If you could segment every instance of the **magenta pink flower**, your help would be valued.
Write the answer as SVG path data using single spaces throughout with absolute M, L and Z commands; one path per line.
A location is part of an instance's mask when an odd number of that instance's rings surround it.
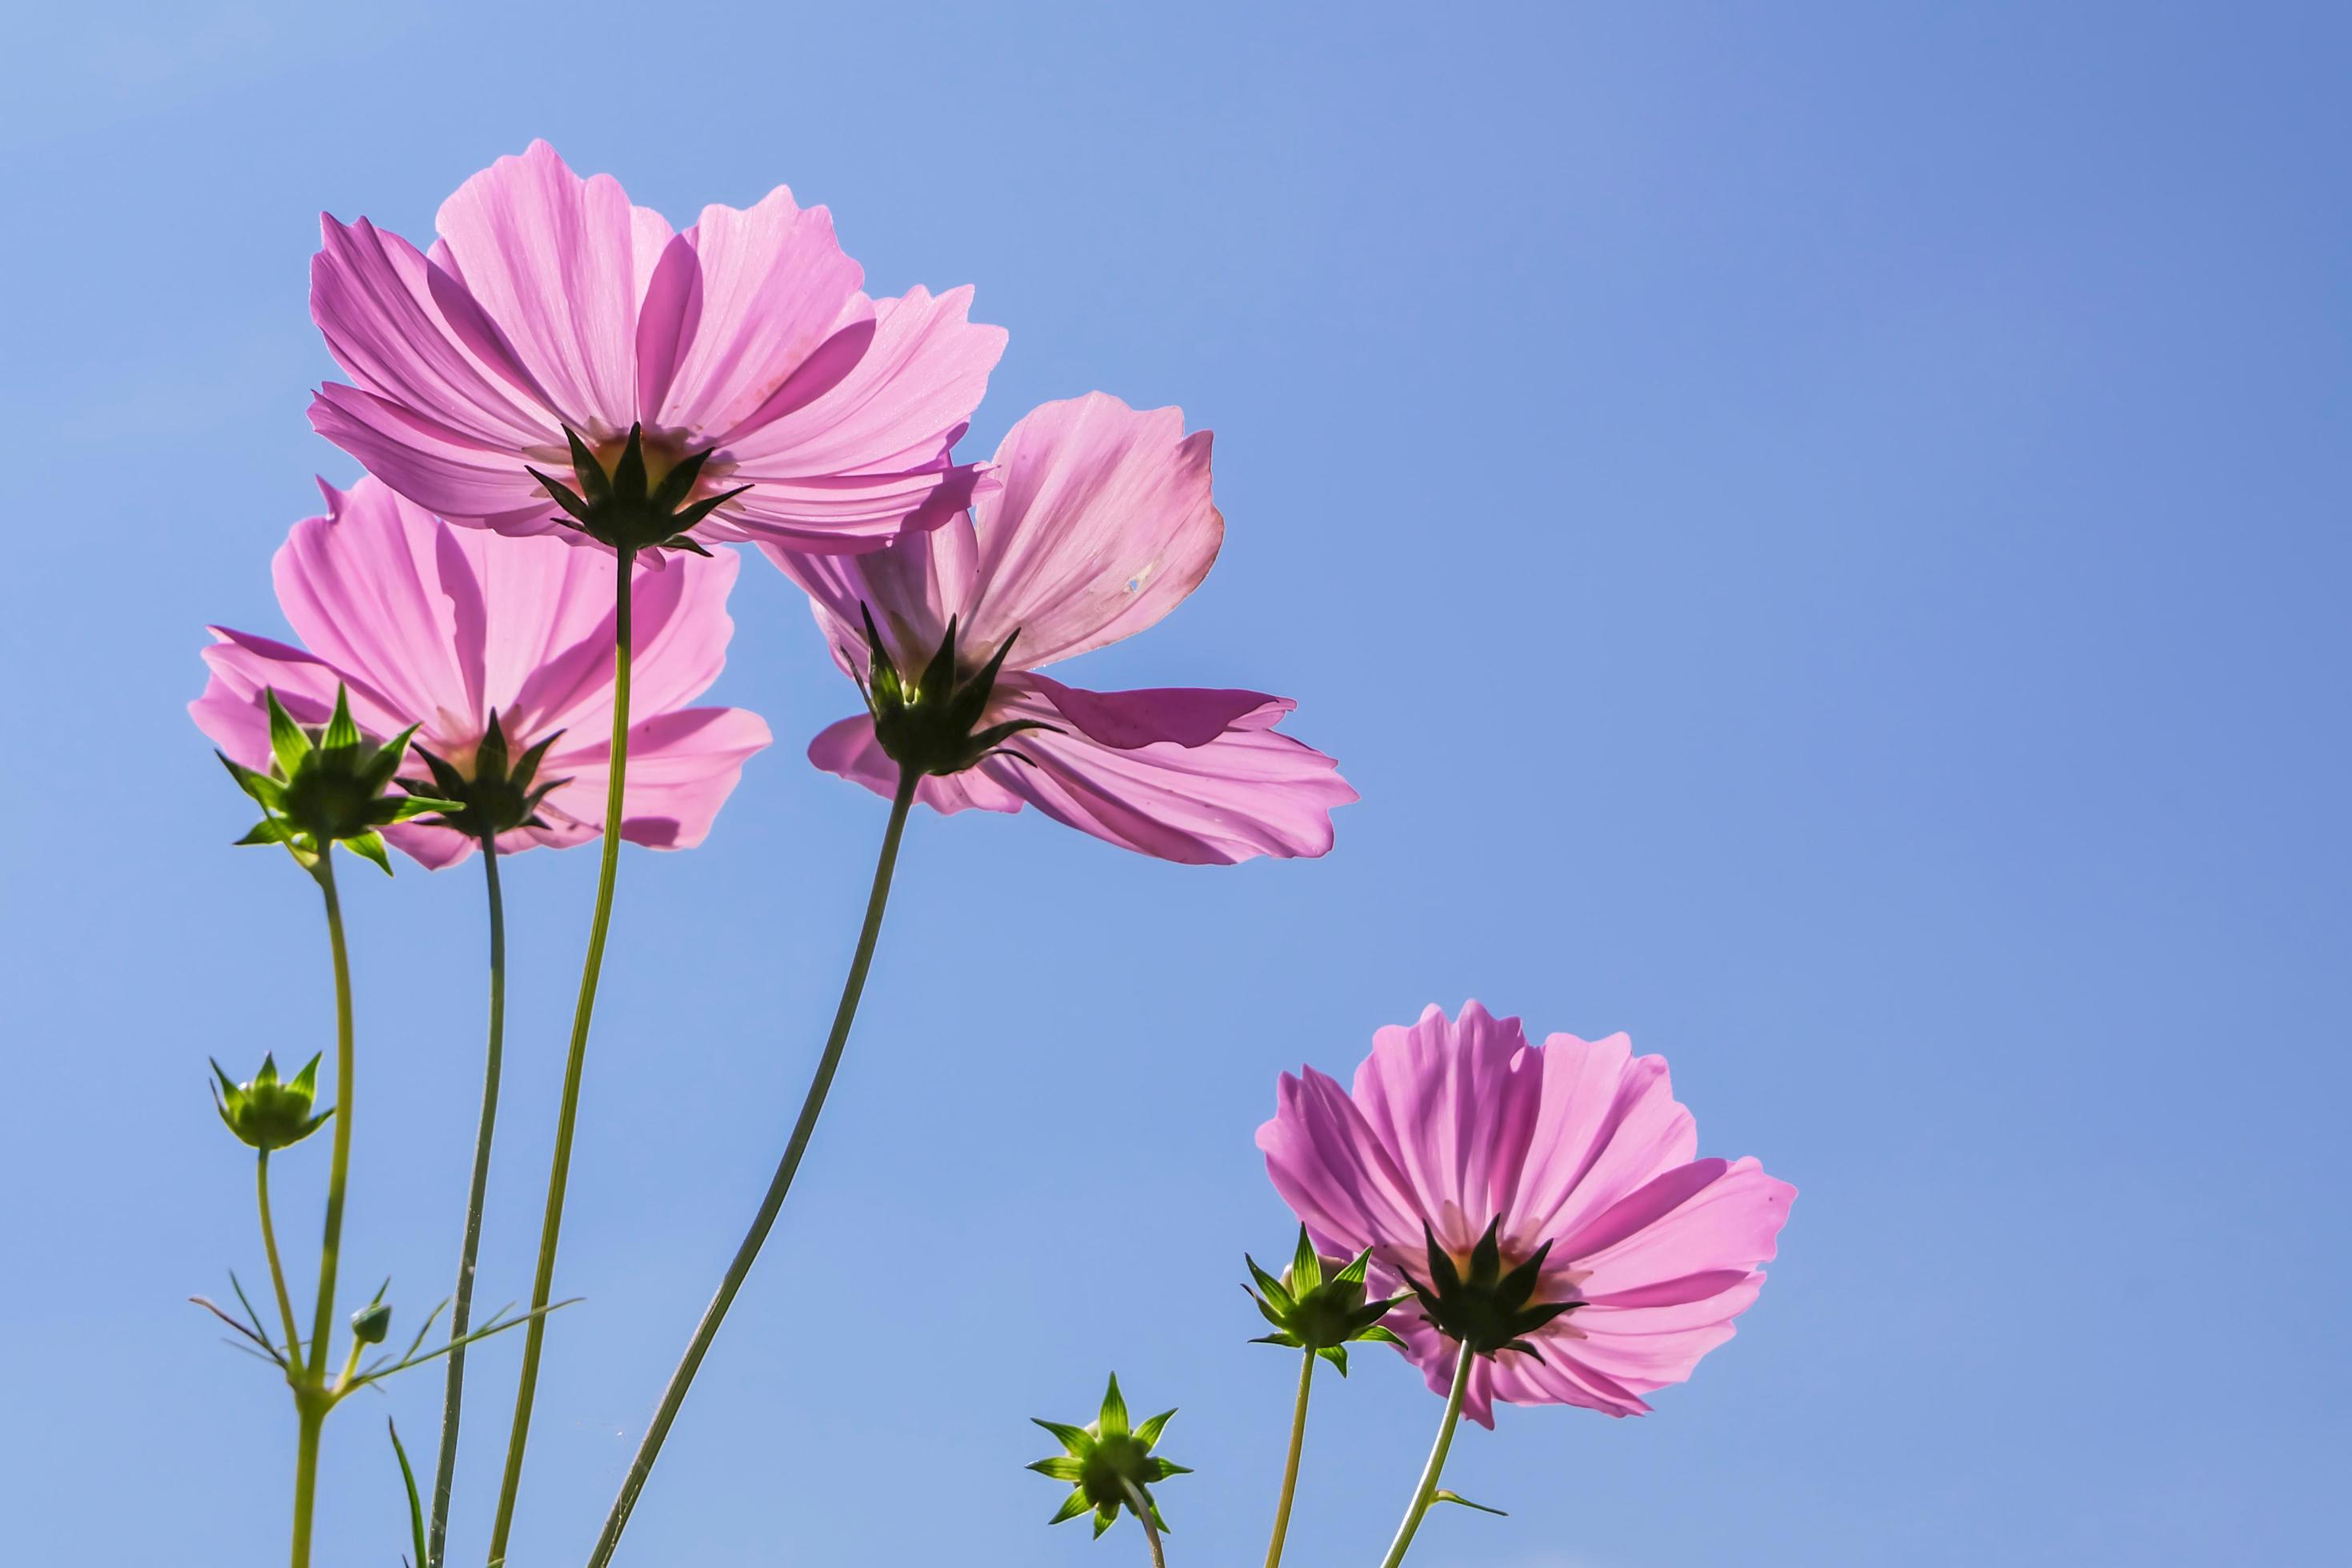
M 978 728 L 1034 724 L 967 769 L 922 778 L 918 797 L 943 814 L 973 808 L 1013 813 L 1030 804 L 1060 822 L 1138 852 L 1185 863 L 1232 863 L 1256 856 L 1320 856 L 1333 845 L 1329 811 L 1358 797 L 1328 757 L 1275 729 L 1295 703 L 1256 691 L 1167 689 L 1104 693 L 1072 688 L 1034 670 L 1145 630 L 1182 601 L 1206 575 L 1221 543 L 1223 521 L 1211 500 L 1210 433 L 1184 434 L 1181 409 L 1139 412 L 1099 393 L 1037 407 L 1010 431 L 994 457 L 1001 489 L 979 499 L 975 513 L 866 557 L 814 556 L 771 549 L 770 556 L 807 590 L 841 668 L 864 679 L 869 609 L 896 666 L 912 682 L 956 621 L 960 673 L 969 678 L 1010 641 L 1013 645 Z M 809 747 L 817 765 L 888 796 L 900 776 L 867 714 L 826 728 Z
M 1277 1113 L 1256 1134 L 1276 1186 L 1328 1254 L 1372 1249 L 1371 1290 L 1379 1297 L 1432 1285 L 1430 1237 L 1465 1280 L 1483 1234 L 1495 1226 L 1502 1275 L 1540 1258 L 1529 1307 L 1574 1303 L 1519 1337 L 1531 1350 L 1500 1349 L 1473 1369 L 1465 1410 L 1491 1428 L 1493 1402 L 1576 1405 L 1622 1416 L 1648 1412 L 1642 1394 L 1686 1379 L 1706 1352 L 1734 1335 L 1733 1320 L 1756 1300 L 1796 1189 L 1766 1174 L 1755 1160 L 1697 1159 L 1694 1118 L 1673 1097 L 1664 1059 L 1634 1057 L 1623 1034 L 1592 1043 L 1564 1034 L 1531 1047 L 1517 1017 L 1496 1020 L 1473 1000 L 1454 1022 L 1432 1005 L 1414 1026 L 1381 1029 L 1350 1093 L 1312 1068 L 1280 1079 Z M 1410 1293 L 1386 1321 L 1437 1392 L 1450 1390 L 1460 1345 L 1429 1322 L 1425 1303 Z M 1487 1301 L 1465 1298 L 1463 1321 L 1478 1321 Z
M 313 425 L 399 491 L 442 517 L 530 534 L 555 528 L 556 506 L 529 468 L 561 476 L 572 470 L 567 427 L 611 468 L 633 425 L 642 424 L 652 481 L 695 452 L 710 452 L 688 499 L 746 489 L 692 529 L 701 541 L 765 541 L 812 552 L 862 551 L 949 518 L 971 497 L 974 475 L 949 457 L 1005 343 L 1003 330 L 968 322 L 969 289 L 876 300 L 860 291 L 862 269 L 839 248 L 826 208 L 799 208 L 782 186 L 748 211 L 711 205 L 681 235 L 606 175 L 578 178 L 546 142 L 471 177 L 441 207 L 429 253 L 371 224 L 322 218 L 322 247 L 312 262 L 312 312 L 335 358 L 357 385 L 327 384 L 311 405 Z
M 329 514 L 298 522 L 273 561 L 277 597 L 304 648 L 217 626 L 204 656 L 211 679 L 190 710 L 199 727 L 235 762 L 265 770 L 271 757 L 262 691 L 270 688 L 298 723 L 324 723 L 342 682 L 361 730 L 380 741 L 418 723 L 415 743 L 470 776 L 494 712 L 513 757 L 548 742 L 536 778 L 559 782 L 537 808 L 544 826 L 521 826 L 499 837 L 500 852 L 578 844 L 601 833 L 612 715 L 615 558 L 604 552 L 447 526 L 371 478 L 346 492 L 324 485 Z M 732 552 L 640 576 L 635 587 L 637 647 L 623 837 L 656 848 L 687 848 L 701 843 L 747 758 L 772 740 L 765 721 L 742 709 L 687 706 L 719 676 L 733 626 L 724 606 L 740 563 Z M 456 864 L 475 847 L 467 835 L 422 818 L 384 828 L 383 836 L 428 868 Z

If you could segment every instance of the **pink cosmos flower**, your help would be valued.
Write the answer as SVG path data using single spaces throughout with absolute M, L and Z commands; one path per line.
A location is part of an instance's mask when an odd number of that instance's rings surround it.
M 1184 434 L 1181 409 L 1139 412 L 1100 393 L 1038 407 L 1014 426 L 994 455 L 1001 489 L 981 498 L 973 513 L 865 557 L 814 556 L 768 548 L 767 553 L 811 595 L 817 619 L 845 671 L 864 679 L 869 611 L 891 660 L 911 686 L 955 623 L 962 679 L 1012 646 L 976 730 L 1025 726 L 967 767 L 922 777 L 917 797 L 944 814 L 972 808 L 1011 813 L 1031 804 L 1060 822 L 1137 852 L 1185 863 L 1233 863 L 1256 856 L 1321 856 L 1332 847 L 1331 808 L 1358 799 L 1328 757 L 1276 730 L 1294 702 L 1256 691 L 1176 689 L 1094 693 L 1034 672 L 1044 666 L 1118 641 L 1156 623 L 1200 584 L 1217 553 L 1224 525 L 1211 499 L 1210 433 Z M 900 777 L 869 713 L 837 722 L 816 736 L 808 753 L 817 765 L 888 796 Z
M 190 710 L 198 726 L 235 762 L 265 770 L 271 757 L 262 690 L 271 688 L 298 723 L 324 723 L 342 682 L 360 729 L 379 740 L 418 723 L 415 743 L 470 779 L 494 713 L 512 758 L 544 743 L 535 778 L 554 786 L 536 806 L 540 822 L 499 834 L 500 853 L 582 843 L 602 831 L 612 712 L 615 558 L 543 539 L 511 539 L 442 522 L 371 478 L 346 492 L 323 484 L 329 512 L 297 523 L 273 561 L 277 597 L 304 647 L 218 626 L 203 653 L 211 679 Z M 740 563 L 727 551 L 709 560 L 685 558 L 677 570 L 642 574 L 635 586 L 638 642 L 623 837 L 655 848 L 688 848 L 702 842 L 747 758 L 772 740 L 763 720 L 741 709 L 687 706 L 719 676 L 733 626 L 724 607 Z M 456 864 L 476 847 L 470 836 L 425 818 L 383 828 L 383 837 L 429 869 Z
M 709 453 L 687 500 L 736 493 L 692 528 L 702 542 L 760 540 L 813 552 L 861 551 L 944 521 L 970 500 L 975 479 L 949 458 L 1006 342 L 1003 329 L 968 322 L 969 288 L 875 300 L 861 292 L 862 268 L 842 252 L 824 207 L 800 208 L 782 186 L 746 211 L 711 205 L 682 235 L 653 210 L 635 206 L 610 175 L 578 178 L 543 141 L 470 178 L 441 207 L 429 253 L 369 223 L 322 218 L 322 247 L 312 262 L 312 313 L 352 385 L 326 384 L 311 405 L 313 426 L 405 496 L 445 518 L 527 534 L 555 529 L 556 504 L 530 468 L 562 475 L 573 467 L 567 428 L 609 469 L 639 423 L 653 482 L 696 453 Z
M 1664 1059 L 1634 1057 L 1623 1034 L 1592 1043 L 1564 1034 L 1531 1047 L 1517 1018 L 1496 1019 L 1473 1000 L 1454 1022 L 1432 1005 L 1414 1026 L 1381 1029 L 1350 1093 L 1312 1068 L 1280 1079 L 1277 1113 L 1256 1134 L 1275 1185 L 1325 1251 L 1346 1256 L 1371 1247 L 1371 1294 L 1402 1295 L 1451 1271 L 1464 1294 L 1456 1321 L 1478 1321 L 1501 1295 L 1507 1308 L 1511 1271 L 1534 1265 L 1520 1321 L 1544 1319 L 1473 1369 L 1465 1410 L 1491 1428 L 1493 1402 L 1576 1405 L 1622 1416 L 1648 1412 L 1642 1394 L 1686 1379 L 1706 1352 L 1734 1335 L 1733 1320 L 1756 1300 L 1796 1189 L 1766 1174 L 1755 1160 L 1697 1159 L 1694 1118 L 1673 1097 Z M 1429 1321 L 1427 1299 L 1412 1294 L 1385 1320 L 1438 1393 L 1450 1390 L 1461 1346 Z M 1473 1279 L 1481 1239 L 1492 1225 L 1500 1255 L 1488 1267 L 1503 1278 L 1480 1300 Z

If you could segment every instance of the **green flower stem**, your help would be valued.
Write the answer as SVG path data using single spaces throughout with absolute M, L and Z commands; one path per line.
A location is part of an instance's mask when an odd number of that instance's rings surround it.
M 345 936 L 332 863 L 332 845 L 327 845 L 319 856 L 312 871 L 322 891 L 330 938 L 336 994 L 336 1104 L 317 1298 L 308 1363 L 310 1382 L 319 1383 L 324 1376 L 332 1317 L 353 1121 L 354 1052 L 352 989 Z
M 491 1568 L 503 1564 L 519 1489 L 542 1348 L 573 1138 L 585 1051 L 604 954 L 619 861 L 629 721 L 635 550 L 623 547 L 618 552 L 615 621 L 614 712 L 599 881 L 567 1058 L 545 1210 L 514 1415 L 488 1553 Z
M 260 1227 L 276 1297 L 287 1338 L 286 1352 L 289 1366 L 300 1363 L 301 1352 L 297 1319 L 283 1269 L 274 1227 L 268 1185 L 268 1150 L 258 1151 L 257 1165 L 257 1190 Z
M 1396 1568 L 1402 1561 L 1427 1510 L 1433 1503 L 1452 1440 L 1458 1425 L 1476 1357 L 1465 1346 L 1459 1348 L 1457 1366 L 1438 1435 L 1410 1506 L 1381 1568 Z
M 470 1323 L 470 1309 L 501 1074 L 505 977 L 505 927 L 495 833 L 480 836 L 488 910 L 488 1017 L 483 1091 L 457 1281 L 452 1296 L 451 1341 L 463 1342 Z M 417 1568 L 442 1568 L 459 1435 L 466 1350 L 461 1342 L 446 1357 L 443 1415 L 425 1563 Z
M 1164 1552 L 1160 1533 L 1150 1516 L 1150 1504 L 1135 1482 L 1122 1478 L 1121 1484 L 1127 1493 L 1130 1508 L 1145 1533 L 1153 1568 L 1165 1568 Z
M 294 1499 L 290 1568 L 309 1568 L 320 1439 L 326 1409 L 324 1401 L 311 1401 L 298 1394 L 299 1413 L 296 1484 Z
M 606 1568 L 670 1428 L 702 1362 L 782 1206 L 822 1110 L 846 1045 L 881 928 L 903 832 L 921 774 L 902 769 L 875 872 L 864 921 L 828 1039 L 786 1148 L 756 1215 L 665 1390 L 607 1517 L 590 1562 L 590 1568 Z
M 1300 1466 L 1312 1377 L 1318 1356 L 1313 1349 L 1305 1350 L 1296 1400 L 1286 1463 L 1266 1561 L 1265 1568 L 1277 1568 L 1283 1552 Z

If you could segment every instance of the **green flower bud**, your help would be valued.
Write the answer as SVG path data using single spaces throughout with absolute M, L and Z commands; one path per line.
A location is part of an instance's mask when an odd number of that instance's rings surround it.
M 1401 1344 L 1397 1335 L 1379 1324 L 1404 1297 L 1371 1301 L 1365 1300 L 1369 1247 L 1327 1279 L 1323 1262 L 1302 1223 L 1293 1261 L 1281 1279 L 1275 1279 L 1245 1253 L 1245 1261 L 1259 1288 L 1250 1295 L 1276 1331 L 1251 1342 L 1310 1350 L 1330 1362 L 1344 1377 L 1348 1370 L 1347 1344 L 1362 1341 Z
M 360 1343 L 373 1345 L 382 1343 L 387 1336 L 394 1310 L 390 1304 L 377 1301 L 353 1313 L 350 1321 L 352 1331 Z
M 1062 1443 L 1065 1452 L 1025 1467 L 1050 1479 L 1073 1483 L 1073 1492 L 1049 1521 L 1056 1524 L 1091 1511 L 1097 1538 L 1112 1525 L 1122 1508 L 1141 1512 L 1160 1533 L 1170 1531 L 1149 1486 L 1173 1475 L 1192 1472 L 1150 1453 L 1174 1410 L 1168 1411 L 1130 1428 L 1128 1410 L 1113 1373 L 1096 1421 L 1082 1428 L 1039 1419 L 1034 1421 Z
M 315 732 L 297 723 L 280 704 L 274 689 L 265 690 L 273 759 L 267 773 L 242 766 L 222 754 L 221 760 L 241 789 L 263 808 L 264 816 L 238 843 L 283 845 L 306 869 L 315 868 L 335 843 L 341 842 L 390 873 L 390 863 L 378 828 L 432 812 L 459 810 L 459 802 L 420 796 L 386 795 L 415 725 L 380 747 L 363 738 L 351 716 L 346 689 L 340 685 L 331 721 Z
M 292 1144 L 309 1136 L 333 1113 L 331 1110 L 312 1114 L 319 1056 L 315 1056 L 291 1081 L 280 1083 L 273 1057 L 268 1055 L 253 1080 L 241 1084 L 234 1082 L 215 1060 L 212 1064 L 218 1081 L 213 1094 L 223 1122 L 242 1142 L 264 1153 Z

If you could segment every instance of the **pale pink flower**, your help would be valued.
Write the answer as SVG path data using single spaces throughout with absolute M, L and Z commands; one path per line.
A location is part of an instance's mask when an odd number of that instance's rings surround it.
M 825 207 L 800 208 L 782 186 L 746 211 L 711 205 L 684 234 L 630 200 L 610 175 L 580 179 L 543 141 L 470 178 L 441 206 L 429 252 L 371 224 L 322 217 L 322 247 L 312 262 L 312 314 L 354 385 L 325 385 L 311 405 L 312 424 L 404 495 L 446 518 L 526 534 L 553 530 L 559 510 L 529 468 L 564 479 L 572 469 L 568 427 L 610 468 L 633 426 L 641 424 L 654 481 L 686 457 L 710 452 L 689 495 L 698 500 L 749 487 L 692 528 L 701 542 L 761 540 L 815 552 L 864 550 L 950 517 L 971 497 L 974 474 L 949 458 L 1006 340 L 1002 329 L 968 322 L 969 288 L 875 300 L 861 291 L 862 268 L 841 250 Z
M 612 719 L 615 557 L 541 539 L 511 539 L 441 521 L 369 477 L 346 492 L 324 485 L 329 512 L 297 523 L 272 563 L 278 599 L 302 647 L 219 626 L 203 653 L 211 679 L 190 711 L 200 728 L 235 762 L 266 770 L 271 757 L 262 691 L 270 688 L 298 723 L 323 724 L 343 683 L 359 728 L 379 741 L 417 723 L 414 743 L 469 775 L 494 711 L 513 757 L 551 740 L 536 778 L 557 783 L 538 808 L 544 826 L 521 826 L 499 837 L 500 853 L 582 843 L 602 831 Z M 623 837 L 657 848 L 699 845 L 748 758 L 772 740 L 765 721 L 743 709 L 687 706 L 719 676 L 733 626 L 724 607 L 740 563 L 732 551 L 709 560 L 684 558 L 673 571 L 641 573 L 635 586 L 636 647 Z M 454 865 L 476 847 L 470 837 L 424 818 L 384 827 L 383 837 L 429 868 Z
M 1643 1394 L 1687 1379 L 1703 1354 L 1734 1335 L 1733 1320 L 1756 1300 L 1796 1189 L 1766 1174 L 1755 1160 L 1697 1159 L 1694 1118 L 1674 1097 L 1663 1058 L 1635 1058 L 1622 1033 L 1593 1043 L 1563 1034 L 1531 1047 L 1517 1018 L 1496 1019 L 1473 1000 L 1454 1022 L 1432 1005 L 1414 1026 L 1381 1028 L 1349 1091 L 1312 1068 L 1280 1079 L 1277 1114 L 1256 1133 L 1275 1185 L 1327 1254 L 1372 1249 L 1371 1292 L 1377 1298 L 1431 1284 L 1430 1239 L 1465 1276 L 1482 1236 L 1495 1222 L 1504 1275 L 1549 1248 L 1538 1268 L 1532 1304 L 1575 1302 L 1522 1337 L 1533 1352 L 1502 1348 L 1473 1368 L 1465 1410 L 1491 1427 L 1493 1403 L 1577 1405 L 1620 1416 L 1648 1412 Z M 1423 1303 L 1411 1295 L 1385 1320 L 1438 1393 L 1450 1389 L 1460 1346 L 1428 1322 Z
M 1256 856 L 1320 856 L 1332 847 L 1331 809 L 1358 798 L 1328 757 L 1276 730 L 1294 702 L 1254 690 L 1162 689 L 1102 693 L 1067 686 L 1036 670 L 1149 628 L 1193 591 L 1210 569 L 1223 537 L 1223 520 L 1211 500 L 1210 433 L 1184 434 L 1181 409 L 1139 412 L 1100 393 L 1038 407 L 1014 426 L 994 455 L 999 489 L 979 499 L 973 513 L 865 557 L 813 556 L 770 549 L 767 552 L 811 595 L 818 622 L 843 668 L 862 681 L 868 665 L 864 615 L 869 610 L 896 667 L 911 684 L 956 622 L 960 673 L 968 677 L 1013 643 L 979 729 L 1033 724 L 967 769 L 922 778 L 918 798 L 944 814 L 972 808 L 1012 813 L 1029 804 L 1065 824 L 1135 851 L 1183 863 L 1232 863 Z M 888 796 L 900 776 L 867 714 L 827 727 L 809 747 L 817 765 Z

